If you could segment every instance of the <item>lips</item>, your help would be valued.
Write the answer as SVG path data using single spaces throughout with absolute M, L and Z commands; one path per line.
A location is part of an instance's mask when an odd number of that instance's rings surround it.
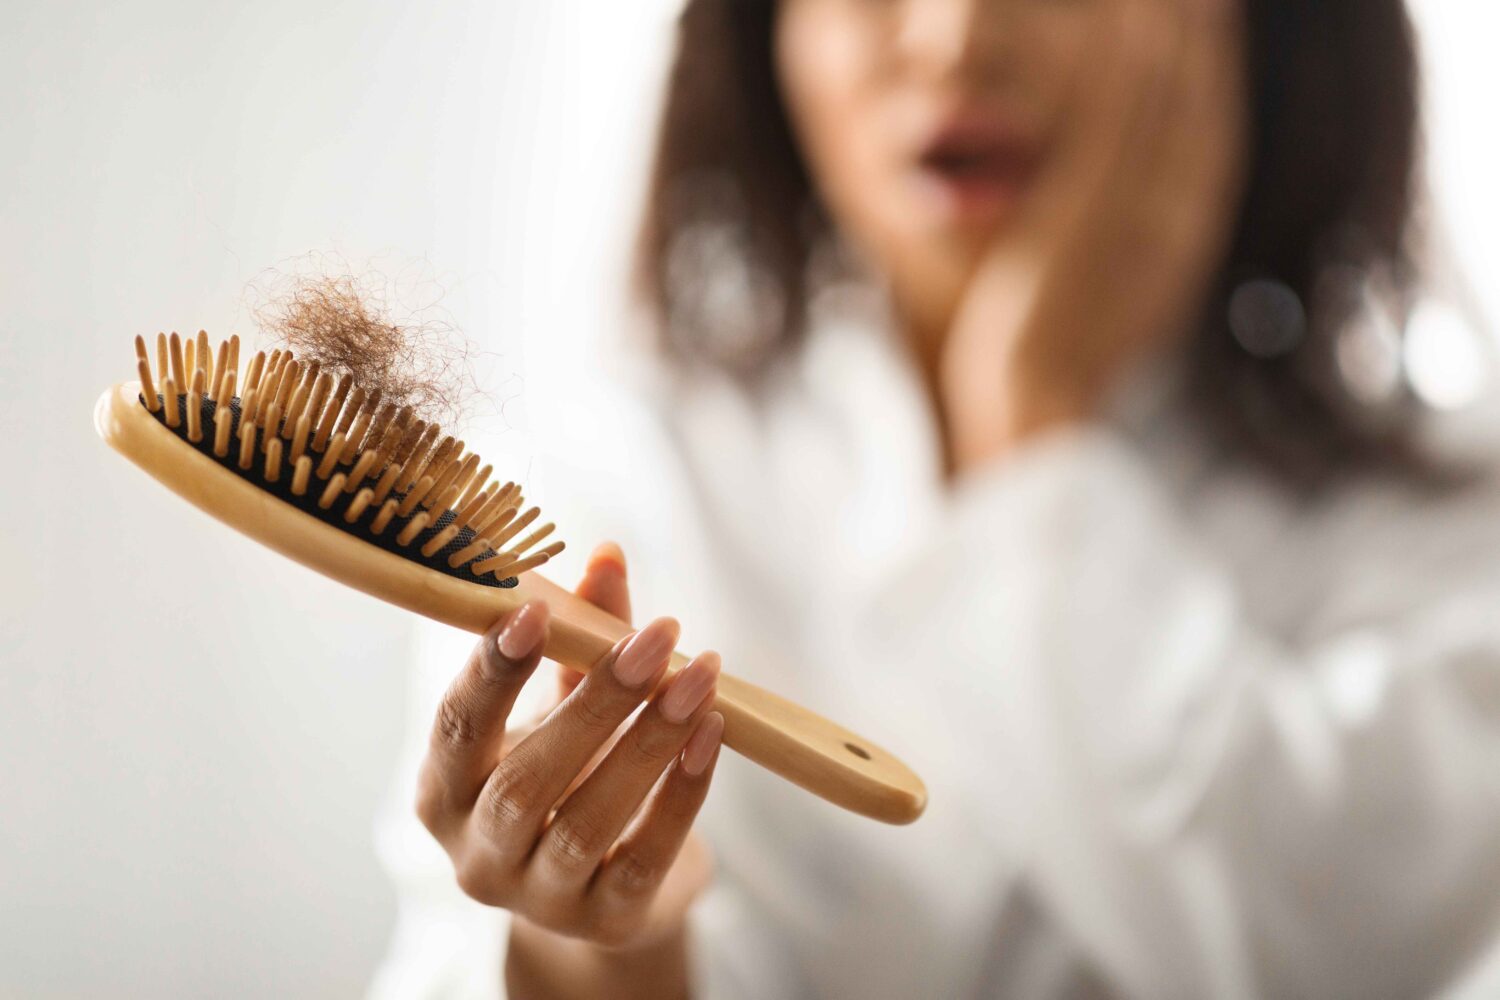
M 919 191 L 935 210 L 954 222 L 990 222 L 1019 202 L 1034 173 L 1039 156 L 1038 143 L 1000 115 L 986 110 L 971 110 L 949 115 L 929 130 L 913 160 Z

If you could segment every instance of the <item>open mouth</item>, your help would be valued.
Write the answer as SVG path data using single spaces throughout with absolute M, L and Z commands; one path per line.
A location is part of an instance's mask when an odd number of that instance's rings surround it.
M 984 148 L 945 148 L 937 149 L 923 156 L 920 161 L 923 169 L 943 177 L 956 180 L 1015 177 L 1022 173 L 1020 158 L 998 147 Z
M 915 164 L 918 177 L 928 196 L 947 214 L 967 220 L 995 214 L 1019 201 L 1033 174 L 1038 157 L 1035 144 L 1020 137 L 991 119 L 971 118 L 965 121 L 952 121 L 939 131 L 922 147 Z

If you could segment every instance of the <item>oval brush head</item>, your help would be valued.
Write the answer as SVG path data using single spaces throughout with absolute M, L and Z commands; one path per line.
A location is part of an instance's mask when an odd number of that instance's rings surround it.
M 241 380 L 238 336 L 213 347 L 203 331 L 193 340 L 157 335 L 154 369 L 145 339 L 135 338 L 138 382 L 118 385 L 101 396 L 94 415 L 100 436 L 152 476 L 206 512 L 264 544 L 347 585 L 455 627 L 483 634 L 499 616 L 531 599 L 545 599 L 553 613 L 545 655 L 580 671 L 589 671 L 632 627 L 534 572 L 563 549 L 535 507 L 526 508 L 518 485 L 491 480 L 492 468 L 436 425 L 354 383 L 280 351 L 252 356 Z M 911 823 L 925 808 L 925 786 L 902 762 L 873 743 L 803 708 L 728 674 L 720 674 L 715 707 L 725 718 L 724 745 L 843 808 L 890 823 Z M 668 675 L 685 666 L 689 658 L 676 651 Z
M 485 586 L 514 587 L 520 574 L 542 565 L 565 548 L 561 540 L 538 548 L 555 530 L 550 522 L 528 531 L 541 513 L 535 506 L 523 510 L 523 497 L 517 484 L 491 481 L 492 468 L 435 424 L 415 418 L 410 409 L 382 402 L 379 391 L 367 395 L 347 374 L 336 381 L 316 363 L 300 364 L 289 351 L 258 352 L 250 361 L 242 389 L 238 385 L 239 337 L 222 342 L 212 356 L 205 331 L 183 345 L 177 333 L 157 335 L 159 387 L 153 375 L 144 337 L 135 338 L 141 405 L 168 430 L 229 472 L 251 482 L 291 506 L 426 568 Z

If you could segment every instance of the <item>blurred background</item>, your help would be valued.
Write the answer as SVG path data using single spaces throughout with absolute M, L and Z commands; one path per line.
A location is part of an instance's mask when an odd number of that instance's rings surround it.
M 57 2 L 10 8 L 0 46 L 0 412 L 4 419 L 0 606 L 0 996 L 68 997 L 92 995 L 339 996 L 359 993 L 377 964 L 395 923 L 395 898 L 377 862 L 371 821 L 384 804 L 407 710 L 407 672 L 419 634 L 409 617 L 297 568 L 200 516 L 108 451 L 90 425 L 94 397 L 131 371 L 131 335 L 162 330 L 250 331 L 246 286 L 315 252 L 382 274 L 479 344 L 475 371 L 491 400 L 474 415 L 478 430 L 525 456 L 529 405 L 547 376 L 623 332 L 624 243 L 634 223 L 673 15 L 667 0 L 591 0 L 228 4 L 143 0 L 134 4 Z M 1439 405 L 1460 406 L 1480 391 L 1474 329 L 1494 329 L 1500 298 L 1500 136 L 1489 125 L 1500 73 L 1490 48 L 1500 32 L 1500 9 L 1452 0 L 1415 0 L 1427 53 L 1433 219 L 1464 314 L 1438 307 L 1421 314 L 1406 360 L 1418 389 Z M 575 578 L 582 547 L 564 556 L 555 577 Z

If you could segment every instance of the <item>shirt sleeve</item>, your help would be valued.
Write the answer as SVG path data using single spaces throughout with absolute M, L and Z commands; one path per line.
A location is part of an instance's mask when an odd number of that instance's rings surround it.
M 1321 538 L 1339 538 L 1352 567 L 1330 592 L 1309 597 L 1307 621 L 1336 606 L 1338 623 L 1308 628 L 1306 636 L 1273 635 L 1253 621 L 1230 567 L 1198 542 L 1175 498 L 1115 430 L 1093 427 L 1057 433 L 977 471 L 957 487 L 949 516 L 880 616 L 879 641 L 915 663 L 933 665 L 974 779 L 996 790 L 974 806 L 1055 919 L 1079 939 L 1110 980 L 1141 997 L 1276 995 L 1429 995 L 1471 962 L 1500 915 L 1500 564 L 1494 549 L 1494 505 L 1433 507 L 1368 519 L 1378 534 L 1330 521 Z

